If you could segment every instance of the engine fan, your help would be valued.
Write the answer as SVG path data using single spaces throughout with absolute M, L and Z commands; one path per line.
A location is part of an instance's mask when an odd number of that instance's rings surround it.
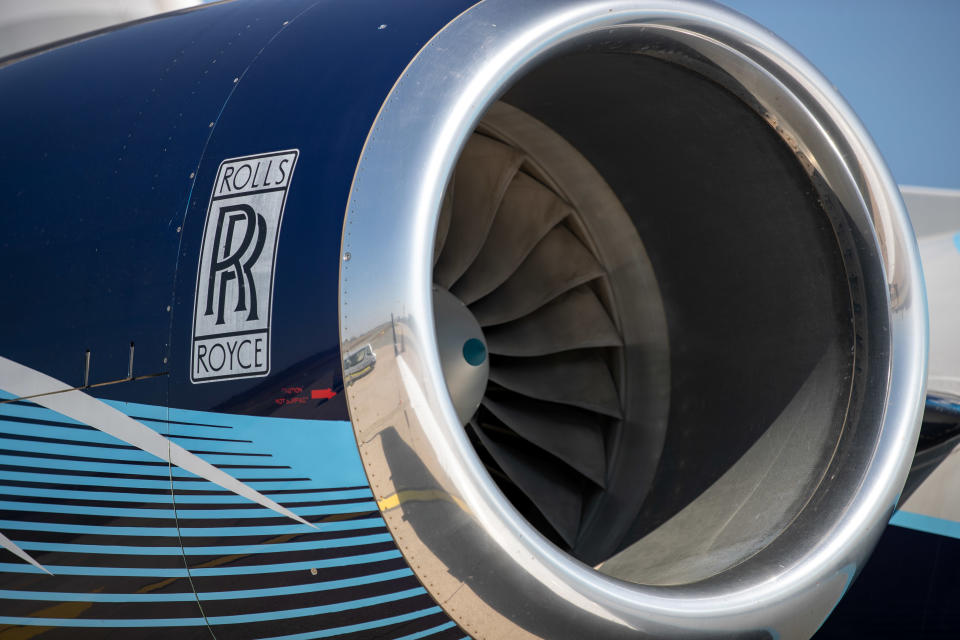
M 666 416 L 667 344 L 662 305 L 652 270 L 634 225 L 611 189 L 584 157 L 547 126 L 510 105 L 497 102 L 466 144 L 445 192 L 435 244 L 434 299 L 438 338 L 453 317 L 466 313 L 477 321 L 489 359 L 488 367 L 464 367 L 461 344 L 439 337 L 445 376 L 451 380 L 451 368 L 471 369 L 477 381 L 469 385 L 451 385 L 453 401 L 490 473 L 523 514 L 554 542 L 592 565 L 610 555 L 638 512 L 661 446 Z M 624 334 L 632 345 L 643 335 L 650 348 L 627 355 Z M 630 397 L 630 381 L 643 377 L 642 391 Z M 549 169 L 559 167 L 566 190 Z

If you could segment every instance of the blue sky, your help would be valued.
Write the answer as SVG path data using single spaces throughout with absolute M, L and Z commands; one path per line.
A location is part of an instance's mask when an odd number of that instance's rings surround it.
M 878 145 L 898 183 L 960 189 L 960 2 L 949 0 L 899 1 L 807 0 L 791 3 L 769 0 L 723 0 L 725 4 L 757 20 L 798 49 L 832 81 L 857 112 Z

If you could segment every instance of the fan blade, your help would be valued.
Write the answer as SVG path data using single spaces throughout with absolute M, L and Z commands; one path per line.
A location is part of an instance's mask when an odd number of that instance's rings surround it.
M 489 379 L 504 387 L 529 397 L 578 407 L 620 419 L 621 413 L 617 389 L 606 363 L 595 350 L 578 350 L 534 358 L 508 358 L 500 357 L 490 363 Z
M 604 271 L 590 252 L 574 234 L 561 225 L 548 233 L 534 249 L 510 278 L 490 294 L 469 307 L 482 327 L 507 322 L 529 314 L 562 293 L 602 275 Z
M 473 135 L 468 141 L 455 169 L 456 190 L 453 195 L 453 212 L 443 251 L 440 255 L 435 268 L 434 279 L 441 286 L 448 289 L 457 281 L 476 257 L 483 245 L 500 203 L 507 188 L 523 161 L 523 155 L 512 148 L 492 139 L 479 135 Z
M 468 305 L 491 292 L 511 275 L 547 233 L 571 212 L 571 208 L 547 188 L 523 172 L 517 174 L 507 189 L 483 247 L 472 264 L 450 291 Z
M 602 488 L 605 484 L 606 461 L 604 441 L 600 423 L 603 419 L 592 413 L 563 406 L 526 399 L 520 399 L 514 396 L 515 400 L 506 398 L 495 400 L 485 396 L 481 404 L 522 438 L 555 456 Z
M 516 321 L 491 327 L 485 331 L 489 353 L 513 356 L 536 356 L 584 348 L 622 346 L 622 339 L 602 304 L 589 286 L 582 285 L 564 294 L 532 313 Z
M 434 249 L 434 259 L 433 263 L 435 266 L 441 254 L 446 241 L 453 212 L 453 194 L 455 186 L 455 181 L 452 177 L 445 191 L 441 207 L 436 235 L 436 239 Z
M 582 505 L 581 487 L 566 473 L 525 452 L 500 444 L 488 435 L 475 421 L 471 421 L 470 426 L 483 445 L 508 477 L 532 502 L 562 538 L 572 547 L 575 543 L 580 524 Z

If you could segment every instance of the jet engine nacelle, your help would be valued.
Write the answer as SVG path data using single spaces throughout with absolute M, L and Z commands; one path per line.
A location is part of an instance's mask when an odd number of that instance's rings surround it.
M 0 176 L 8 226 L 2 257 L 9 299 L 0 354 L 104 400 L 230 415 L 350 422 L 368 486 L 396 547 L 432 599 L 465 631 L 476 638 L 697 637 L 806 638 L 821 625 L 860 570 L 897 503 L 916 445 L 924 393 L 927 343 L 926 302 L 915 241 L 896 186 L 864 128 L 827 80 L 776 36 L 736 13 L 706 2 L 640 0 L 486 1 L 478 3 L 227 3 L 154 19 L 8 62 L 0 71 L 2 149 Z M 305 434 L 297 448 L 282 439 L 257 441 L 262 454 L 335 484 L 342 460 Z M 304 612 L 284 635 L 319 629 Z M 207 612 L 218 634 L 237 628 Z M 378 592 L 370 606 L 402 606 Z

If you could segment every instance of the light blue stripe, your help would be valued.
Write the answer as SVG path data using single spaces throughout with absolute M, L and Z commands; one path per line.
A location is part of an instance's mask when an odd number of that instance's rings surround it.
M 10 417 L 52 421 L 56 421 L 74 425 L 82 425 L 82 423 L 46 408 L 38 405 L 31 405 L 23 406 L 11 404 L 0 405 L 0 414 Z M 115 443 L 120 441 L 108 435 Z
M 188 578 L 186 568 L 167 569 L 159 568 L 130 568 L 96 567 L 65 565 L 52 565 L 44 563 L 44 567 L 56 576 L 72 575 L 89 576 L 114 576 L 137 577 L 182 578 Z M 26 563 L 0 563 L 0 572 L 19 573 L 42 573 L 40 569 Z
M 317 420 L 273 418 L 257 416 L 220 413 L 174 408 L 170 408 L 167 420 L 171 422 L 177 422 L 224 426 L 233 428 L 244 427 L 254 427 L 268 424 L 272 421 L 282 420 L 294 424 L 301 424 L 314 428 L 319 424 Z M 131 407 L 148 407 L 152 405 L 131 405 Z M 138 409 L 129 409 L 132 413 L 136 414 Z
M 5 520 L 0 522 L 0 531 L 17 530 L 23 530 L 41 532 L 53 532 L 73 534 L 79 534 L 164 537 L 176 537 L 178 533 L 176 527 L 125 527 L 115 526 L 81 525 L 70 523 L 53 523 L 26 521 L 15 521 Z M 228 535 L 216 533 L 222 531 L 220 528 L 204 528 L 211 536 Z M 303 525 L 295 525 L 297 531 L 289 531 L 286 533 L 303 533 Z M 262 535 L 277 535 L 271 532 Z
M 121 508 L 93 507 L 70 505 L 0 501 L 0 510 L 5 510 L 19 512 L 33 512 L 75 514 L 98 516 L 149 518 L 166 518 L 173 519 L 175 515 L 172 506 L 168 509 L 157 509 L 145 508 L 141 509 Z
M 169 464 L 151 465 L 127 464 L 122 462 L 112 461 L 107 462 L 48 459 L 4 454 L 0 456 L 0 464 L 33 467 L 43 465 L 66 471 L 78 471 L 103 472 L 144 475 L 169 479 L 171 471 Z M 305 476 L 295 475 L 296 471 L 287 468 L 241 469 L 228 468 L 224 470 L 231 475 L 246 482 L 260 478 L 292 478 Z M 181 478 L 198 476 L 174 466 L 173 475 Z M 218 487 L 214 483 L 197 483 L 191 487 L 197 489 Z M 153 456 L 152 461 L 162 461 Z M 110 482 L 110 478 L 105 478 L 103 482 Z
M 292 467 L 296 473 L 312 478 L 317 486 L 367 485 L 367 481 L 357 447 L 352 427 L 349 421 L 316 420 L 215 414 L 175 409 L 170 409 L 171 420 L 191 421 L 229 424 L 233 429 L 230 436 L 254 441 L 254 450 L 273 453 L 274 458 Z M 317 452 L 323 452 L 323 464 L 317 464 Z
M 157 421 L 166 421 L 170 410 L 163 406 L 142 404 L 137 403 L 108 400 L 103 400 L 106 404 L 128 415 L 143 418 L 151 419 Z
M 399 551 L 388 551 L 383 552 L 300 562 L 250 566 L 210 567 L 191 568 L 190 573 L 193 577 L 266 574 L 344 566 L 380 562 L 400 557 Z M 66 565 L 52 565 L 43 565 L 56 576 L 69 575 L 98 576 L 152 577 L 167 578 L 186 578 L 187 573 L 185 568 L 141 568 L 93 567 Z M 0 571 L 16 573 L 41 573 L 40 570 L 26 563 L 0 563 Z
M 960 252 L 960 233 L 958 233 L 953 236 L 953 242 L 955 247 L 958 252 Z
M 248 479 L 244 482 L 264 494 L 272 494 L 280 491 L 294 489 L 299 490 L 312 489 L 319 489 L 316 485 L 311 485 L 309 480 L 280 480 L 272 481 L 252 479 Z M 207 481 L 193 482 L 182 480 L 174 480 L 173 484 L 175 491 L 196 490 L 205 490 L 224 491 L 223 488 Z M 371 497 L 373 492 L 368 489 L 361 489 L 367 493 L 363 497 Z M 324 495 L 328 492 L 318 492 L 318 495 Z M 232 475 L 240 476 L 244 473 L 237 473 Z M 336 487 L 322 487 L 326 489 L 333 489 Z M 289 495 L 306 495 L 308 494 L 287 494 Z
M 26 441 L 6 438 L 0 433 L 0 448 L 16 452 L 54 455 L 60 456 L 92 457 L 101 459 L 106 462 L 124 462 L 134 464 L 141 462 L 158 462 L 160 458 L 136 448 L 127 449 L 107 448 L 85 443 L 71 444 Z M 226 452 L 212 452 L 200 454 L 203 459 L 213 464 L 278 465 L 277 461 L 267 456 L 240 456 L 236 453 Z M 206 450 L 210 448 L 195 445 L 186 447 Z
M 206 601 L 264 597 L 305 593 L 311 593 L 315 591 L 325 591 L 377 583 L 409 577 L 413 575 L 411 569 L 405 568 L 396 570 L 371 574 L 359 577 L 275 588 L 254 589 L 238 591 L 230 591 L 199 593 L 199 598 Z
M 938 410 L 942 413 L 946 413 L 955 417 L 960 417 L 960 404 L 955 400 L 951 398 L 940 397 L 928 392 L 925 401 L 926 408 Z
M 185 554 L 190 555 L 249 555 L 339 548 L 392 541 L 390 534 L 373 534 L 371 535 L 299 542 L 277 543 L 253 545 L 239 545 L 184 547 L 182 551 L 179 546 L 127 546 L 37 542 L 31 541 L 14 541 L 17 545 L 26 550 L 75 553 L 89 553 L 109 555 L 147 555 L 168 556 Z
M 10 439 L 0 432 L 0 448 L 16 452 L 43 454 L 62 456 L 93 457 L 108 461 L 132 463 L 161 461 L 158 457 L 136 448 L 124 449 L 99 446 L 95 443 L 79 442 L 75 444 L 55 443 Z M 200 454 L 203 459 L 213 464 L 277 465 L 269 456 L 241 456 L 239 452 L 221 452 L 220 451 Z M 188 444 L 187 449 L 194 448 L 209 451 L 209 447 Z M 255 452 L 248 448 L 248 452 Z
M 960 522 L 957 522 L 940 518 L 898 510 L 894 514 L 889 523 L 894 525 L 919 531 L 953 538 L 960 539 Z
M 157 430 L 163 430 L 164 434 L 169 431 L 176 430 L 184 431 L 189 430 L 197 430 L 187 435 L 209 436 L 218 437 L 217 434 L 226 435 L 230 437 L 235 437 L 227 429 L 221 428 L 225 426 L 232 428 L 228 425 L 193 423 L 182 421 L 175 421 L 158 418 L 151 418 L 140 416 L 133 414 L 127 414 L 135 419 Z
M 206 601 L 217 601 L 292 595 L 360 586 L 409 577 L 413 575 L 408 568 L 352 578 L 303 584 L 284 587 L 211 592 L 200 592 L 199 597 Z M 0 599 L 8 599 L 61 602 L 130 602 L 134 603 L 157 602 L 194 602 L 197 597 L 193 592 L 183 593 L 73 593 L 0 590 Z
M 417 619 L 441 612 L 440 608 L 435 606 L 424 610 L 382 619 L 375 621 L 344 626 L 330 629 L 265 638 L 260 640 L 315 640 L 344 634 L 387 626 Z
M 222 453 L 264 453 L 257 450 L 255 443 L 248 441 L 239 442 L 216 440 L 199 440 L 191 436 L 210 438 L 223 437 L 231 437 L 235 435 L 228 432 L 222 434 L 212 433 L 183 433 L 189 428 L 180 425 L 179 429 L 175 428 L 172 430 L 181 432 L 168 434 L 168 438 L 178 443 L 185 448 L 205 451 L 216 450 Z
M 290 482 L 297 478 L 308 478 L 310 476 L 289 468 L 268 468 L 264 469 L 248 468 L 223 468 L 224 471 L 237 479 L 249 484 L 260 479 L 272 478 Z M 188 471 L 175 466 L 171 470 L 175 480 L 179 478 L 198 477 Z M 198 489 L 221 489 L 218 485 L 208 482 L 198 482 L 191 488 Z M 328 486 L 338 486 L 336 485 L 325 485 L 314 482 L 313 486 L 324 488 Z M 268 459 L 266 462 L 273 463 L 277 462 Z M 200 457 L 206 459 L 206 455 Z
M 174 409 L 178 414 L 175 418 L 172 414 L 168 419 L 156 419 L 146 418 L 146 422 L 153 422 L 157 424 L 168 424 L 173 428 L 197 428 L 197 435 L 203 435 L 220 433 L 226 434 L 231 432 L 226 429 L 235 429 L 237 425 L 233 422 L 256 420 L 262 423 L 272 419 L 258 416 L 249 416 L 195 411 L 197 412 Z M 186 413 L 193 414 L 193 417 L 184 415 Z
M 101 448 L 94 445 L 68 445 L 56 443 L 34 442 L 28 442 L 7 439 L 0 436 L 0 447 L 16 452 L 65 456 L 92 457 L 105 461 L 115 461 L 135 464 L 142 462 L 160 462 L 159 458 L 136 448 L 128 449 Z M 55 465 L 61 461 L 55 460 L 48 464 Z
M 177 537 L 178 529 L 171 527 L 135 527 L 84 525 L 68 523 L 54 523 L 0 520 L 0 531 L 14 530 L 42 531 L 81 534 L 164 537 Z M 301 523 L 288 525 L 224 527 L 180 527 L 179 534 L 184 537 L 270 536 L 296 534 L 302 534 L 306 531 Z M 312 523 L 321 531 L 343 531 L 385 527 L 383 520 L 378 516 L 354 520 Z
M 98 619 L 22 617 L 0 616 L 0 624 L 9 625 L 54 627 L 93 628 L 132 628 L 155 627 L 182 627 L 205 626 L 205 620 L 201 618 L 144 619 Z
M 102 400 L 107 404 L 127 414 L 128 412 L 135 408 L 141 411 L 141 415 L 162 419 L 167 415 L 167 408 L 162 406 L 141 404 L 111 400 Z M 46 411 L 50 413 L 56 413 L 51 410 L 30 403 L 25 406 L 13 405 L 14 404 L 1 405 L 7 410 L 17 410 L 26 408 Z M 0 399 L 6 400 L 15 399 L 14 395 L 5 390 L 0 389 Z
M 70 485 L 163 489 L 170 490 L 170 484 L 168 469 L 163 469 L 163 479 L 149 480 L 73 475 L 69 474 L 48 474 L 36 472 L 0 470 L 0 480 L 26 481 Z M 303 481 L 292 482 L 288 480 L 272 481 L 261 481 L 253 480 L 246 483 L 264 494 L 282 490 L 301 488 L 314 488 Z M 187 490 L 222 490 L 222 488 L 206 481 L 191 482 L 180 480 L 173 483 L 174 489 L 178 491 Z M 364 497 L 369 497 L 372 493 L 367 489 L 363 489 L 366 493 Z M 37 465 L 36 461 L 30 461 L 31 466 Z M 293 495 L 306 495 L 304 494 L 289 494 Z
M 424 589 L 419 587 L 390 594 L 351 601 L 296 609 L 248 614 L 239 614 L 224 616 L 208 616 L 207 620 L 212 624 L 238 624 L 286 619 L 351 610 L 404 599 L 424 594 Z M 63 627 L 107 627 L 111 628 L 126 627 L 170 627 L 195 626 L 200 618 L 148 619 L 101 619 L 14 617 L 0 616 L 0 624 Z
M 103 487 L 122 487 L 152 489 L 163 489 L 169 491 L 170 487 L 169 474 L 165 468 L 163 479 L 151 480 L 115 478 L 66 474 L 48 474 L 35 472 L 0 470 L 0 481 L 19 481 L 40 482 L 67 485 L 77 485 Z M 203 483 L 198 482 L 194 483 L 179 482 L 183 487 L 195 489 L 206 488 Z M 34 466 L 38 463 L 34 460 L 29 466 Z M 289 484 L 283 484 L 284 487 L 289 488 Z
M 77 445 L 103 444 L 120 445 L 130 445 L 110 435 L 98 430 L 77 429 L 63 426 L 43 425 L 19 422 L 4 421 L 0 421 L 0 433 L 8 435 L 40 436 L 73 440 Z M 63 416 L 47 416 L 48 419 L 52 417 L 60 418 Z
M 0 590 L 0 599 L 7 600 L 22 600 L 60 602 L 82 602 L 86 603 L 95 602 L 138 603 L 157 602 L 196 602 L 196 596 L 192 591 L 187 593 L 144 593 L 128 594 L 82 593 Z
M 239 519 L 258 518 L 276 518 L 277 516 L 274 511 L 264 508 L 254 508 L 252 509 L 181 509 L 177 511 L 177 515 L 180 520 L 201 519 L 212 519 L 219 520 L 235 518 Z M 294 507 L 295 512 L 302 517 L 345 514 L 365 512 L 374 512 L 378 510 L 375 501 L 361 501 L 347 504 L 308 506 L 300 506 Z
M 417 640 L 440 632 L 451 628 L 455 626 L 454 622 L 451 621 L 446 623 L 424 630 L 397 638 L 394 640 Z
M 144 475 L 169 479 L 169 465 L 146 465 L 128 464 L 113 462 L 106 464 L 99 462 L 88 462 L 57 459 L 55 460 L 23 456 L 7 455 L 0 455 L 0 464 L 31 467 L 35 468 L 40 465 L 55 468 L 59 470 L 103 472 Z M 153 460 L 159 461 L 158 457 Z
M 93 428 L 77 429 L 72 426 L 81 424 L 53 412 L 29 416 L 31 419 L 65 422 L 70 424 L 58 425 L 40 424 L 17 421 L 28 418 L 28 416 L 11 416 L 0 409 L 0 416 L 14 418 L 14 420 L 0 420 L 0 435 L 13 435 L 51 437 L 70 440 L 75 445 L 131 445 L 111 435 Z M 169 434 L 165 423 L 148 420 L 143 424 L 152 423 L 155 430 L 173 439 L 177 439 L 187 447 L 205 450 L 217 449 L 222 453 L 247 452 L 260 453 L 254 449 L 254 443 L 248 440 L 240 441 L 228 440 L 235 435 L 226 430 L 221 433 L 207 432 L 186 433 L 193 427 L 186 425 L 178 425 L 180 429 L 172 429 L 180 433 Z M 195 438 L 225 438 L 226 440 L 215 439 L 211 440 Z
M 50 489 L 12 486 L 0 488 L 0 493 L 8 495 L 70 499 L 112 501 L 142 503 L 172 503 L 169 491 L 165 494 L 119 493 L 105 491 L 81 491 L 66 489 Z M 333 492 L 293 494 L 278 494 L 277 499 L 289 508 L 297 503 L 342 500 L 360 500 L 372 498 L 370 490 L 354 490 Z M 176 499 L 177 504 L 249 504 L 249 499 L 235 494 L 223 495 L 189 495 L 177 494 Z M 166 489 L 170 490 L 168 482 Z
M 372 499 L 372 491 L 368 489 L 362 489 L 305 493 L 275 493 L 279 490 L 291 488 L 289 484 L 273 483 L 268 484 L 280 484 L 280 488 L 272 491 L 262 489 L 259 484 L 253 483 L 263 493 L 272 497 L 286 506 L 307 502 L 324 502 L 344 500 L 360 501 Z M 178 493 L 175 500 L 179 504 L 210 504 L 219 503 L 228 504 L 232 503 L 243 504 L 250 504 L 246 498 L 233 494 L 215 496 L 207 495 L 186 495 Z
M 217 436 L 227 434 L 233 438 L 252 441 L 247 450 L 272 454 L 273 458 L 293 468 L 286 470 L 269 469 L 259 470 L 227 471 L 241 480 L 275 477 L 311 477 L 314 485 L 322 487 L 367 484 L 350 423 L 345 421 L 314 420 L 219 414 L 111 401 L 106 403 L 143 422 L 160 433 L 167 434 L 173 429 L 182 435 L 192 434 Z M 38 407 L 22 407 L 7 405 L 10 415 L 75 423 L 54 412 Z M 206 442 L 193 448 L 215 451 L 223 450 L 225 454 L 201 454 L 212 457 L 211 462 L 238 461 L 236 456 L 224 455 L 229 451 L 235 451 L 234 444 Z M 112 471 L 160 476 L 154 471 L 134 468 L 124 468 L 122 460 L 105 465 Z M 59 461 L 58 467 L 68 470 L 96 471 L 101 469 L 76 461 Z M 316 465 L 315 451 L 325 451 L 324 465 Z M 24 456 L 22 460 L 12 461 L 0 459 L 0 464 L 32 464 L 23 460 L 32 460 Z M 80 439 L 93 438 L 99 440 L 103 436 L 84 430 Z M 224 426 L 229 429 L 212 429 L 187 424 Z M 186 477 L 186 473 L 174 467 L 174 477 Z M 120 442 L 111 438 L 106 442 Z
M 190 572 L 193 577 L 202 577 L 232 575 L 245 575 L 271 573 L 277 573 L 302 570 L 307 571 L 314 568 L 318 569 L 381 562 L 401 557 L 398 550 L 388 551 L 335 558 L 266 565 L 251 566 L 191 568 Z
M 177 422 L 189 422 L 194 424 L 181 426 L 202 429 L 206 423 L 219 426 L 231 426 L 230 422 L 236 417 L 229 414 L 221 414 L 202 412 L 190 412 L 195 415 L 194 419 L 173 421 L 167 418 L 168 409 L 162 406 L 104 400 L 106 404 L 162 433 L 168 433 L 167 425 L 172 421 L 175 427 Z M 62 422 L 75 425 L 84 424 L 45 407 L 34 405 L 23 406 L 19 405 L 5 404 L 0 406 L 0 414 L 14 417 Z M 212 435 L 211 431 L 204 430 L 196 435 Z M 223 429 L 214 429 L 218 432 L 229 433 Z M 106 436 L 117 442 L 112 436 Z M 184 414 L 181 409 L 179 413 Z
M 74 514 L 97 516 L 145 518 L 173 518 L 173 509 L 131 508 L 117 508 L 0 501 L 0 510 Z M 255 508 L 251 509 L 203 509 L 177 510 L 178 519 L 213 519 L 217 520 L 230 519 L 273 518 L 277 517 L 276 513 L 266 508 Z M 370 500 L 356 503 L 340 505 L 324 505 L 296 508 L 296 513 L 302 517 L 320 515 L 343 514 L 377 510 L 376 504 Z
M 207 617 L 210 624 L 237 624 L 278 620 L 331 613 L 361 608 L 405 599 L 426 594 L 425 590 L 421 586 L 397 592 L 345 602 L 280 611 Z
M 0 493 L 9 496 L 23 496 L 41 498 L 68 499 L 146 503 L 160 503 L 172 505 L 172 497 L 167 482 L 167 493 L 163 494 L 119 493 L 104 491 L 80 491 L 66 489 L 62 490 L 27 487 L 5 486 L 0 489 Z M 221 502 L 217 500 L 209 500 L 210 503 Z M 181 496 L 176 499 L 181 502 Z

